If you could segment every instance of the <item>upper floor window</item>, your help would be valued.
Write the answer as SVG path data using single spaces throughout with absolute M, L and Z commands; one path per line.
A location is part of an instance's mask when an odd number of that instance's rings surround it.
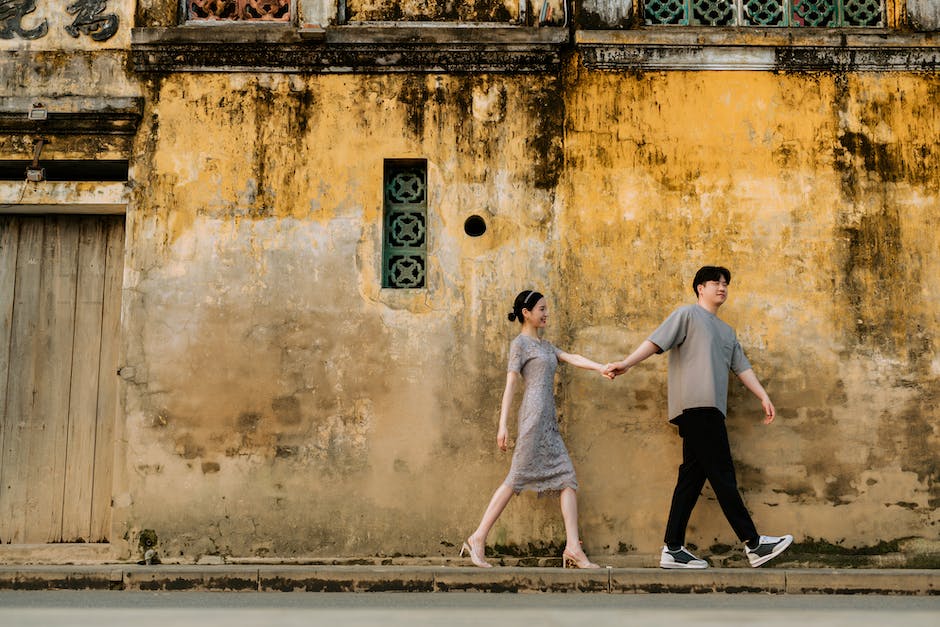
M 289 22 L 291 18 L 291 0 L 185 0 L 186 13 L 187 21 L 260 21 Z
M 884 0 L 645 0 L 645 22 L 649 25 L 743 26 L 796 27 L 884 27 Z

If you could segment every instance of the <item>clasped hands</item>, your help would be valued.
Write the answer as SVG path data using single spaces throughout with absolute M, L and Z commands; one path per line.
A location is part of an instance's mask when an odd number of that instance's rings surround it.
M 613 381 L 618 376 L 626 373 L 629 368 L 628 366 L 624 365 L 624 362 L 611 362 L 606 364 L 600 372 L 605 377 Z

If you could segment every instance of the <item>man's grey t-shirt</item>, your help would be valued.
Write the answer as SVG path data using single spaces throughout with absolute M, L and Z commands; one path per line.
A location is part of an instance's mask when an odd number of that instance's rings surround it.
M 669 351 L 668 374 L 668 399 L 669 419 L 673 420 L 687 409 L 714 407 L 727 416 L 728 370 L 738 374 L 751 368 L 732 328 L 701 306 L 694 304 L 678 308 L 656 329 L 648 339 L 664 351 Z

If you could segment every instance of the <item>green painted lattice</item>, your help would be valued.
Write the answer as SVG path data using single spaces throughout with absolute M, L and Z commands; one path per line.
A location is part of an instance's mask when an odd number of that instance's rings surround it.
M 756 26 L 786 26 L 785 9 L 783 0 L 744 0 L 743 9 L 745 24 Z
M 425 161 L 386 161 L 384 176 L 383 264 L 383 288 L 424 288 L 426 279 L 427 227 L 427 192 L 426 177 L 427 169 Z
M 838 26 L 837 21 L 838 8 L 836 3 L 831 0 L 793 0 L 791 16 L 795 26 L 826 27 L 831 27 Z
M 644 0 L 645 22 L 650 25 L 743 26 L 812 27 L 884 27 L 884 0 Z
M 845 23 L 855 26 L 880 27 L 884 25 L 882 0 L 853 0 L 845 2 L 843 9 Z
M 729 26 L 735 24 L 735 6 L 733 0 L 691 0 L 692 18 L 694 24 L 713 26 Z

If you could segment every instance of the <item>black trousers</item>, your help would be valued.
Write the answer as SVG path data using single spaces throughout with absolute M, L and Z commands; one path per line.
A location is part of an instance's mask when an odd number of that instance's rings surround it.
M 739 493 L 723 414 L 716 408 L 697 408 L 687 410 L 673 421 L 679 426 L 679 432 L 683 442 L 683 461 L 679 469 L 664 539 L 667 545 L 684 545 L 687 525 L 694 507 L 707 479 L 712 487 L 723 513 L 740 540 L 744 542 L 759 537 L 756 529 Z

